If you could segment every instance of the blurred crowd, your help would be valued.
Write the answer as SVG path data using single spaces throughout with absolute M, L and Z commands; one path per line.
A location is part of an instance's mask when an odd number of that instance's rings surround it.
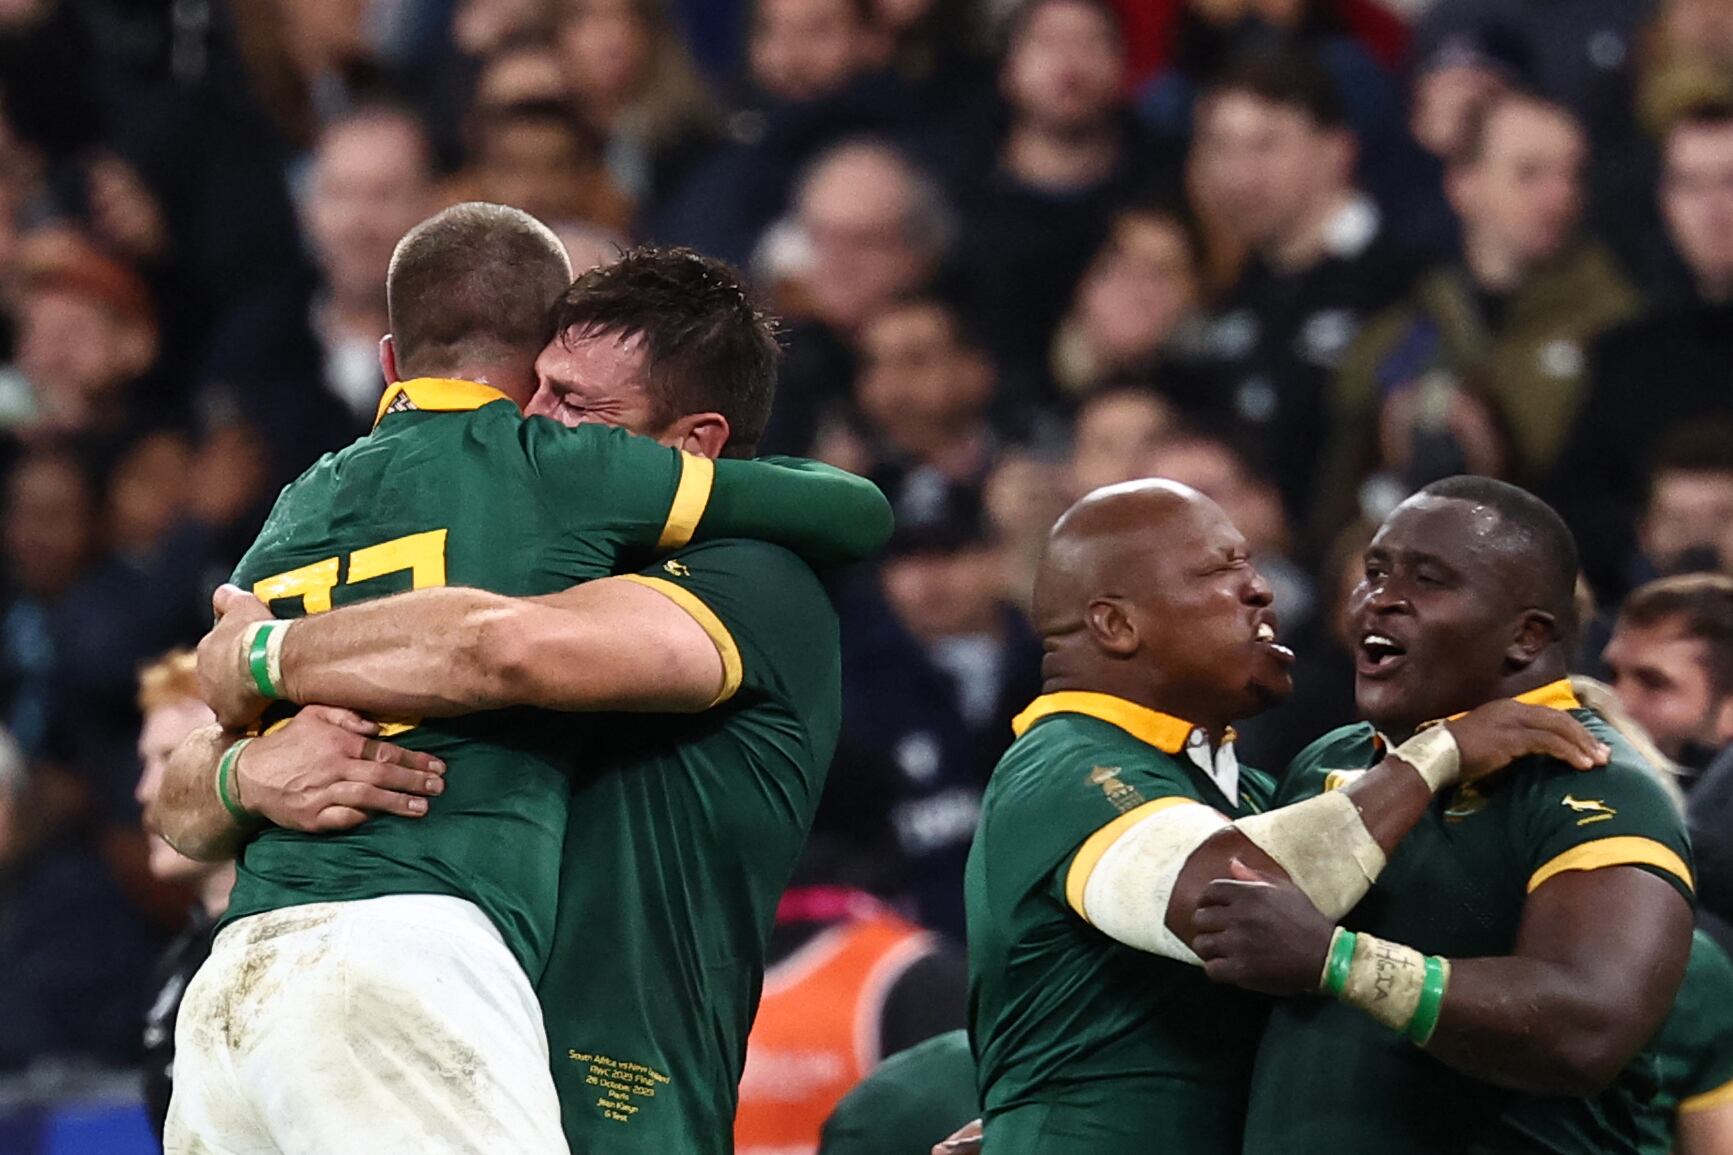
M 1712 581 L 1683 602 L 1637 603 L 1623 633 L 1651 634 L 1647 658 L 1601 659 L 1621 602 L 1655 577 L 1733 571 L 1733 0 L 133 0 L 0 0 L 0 725 L 0 1075 L 136 1064 L 152 963 L 187 916 L 189 891 L 151 878 L 136 802 L 139 668 L 203 632 L 210 592 L 252 537 L 278 488 L 321 454 L 368 430 L 379 394 L 385 265 L 400 234 L 437 208 L 468 198 L 513 203 L 554 225 L 583 268 L 636 243 L 687 244 L 741 265 L 784 321 L 786 358 L 767 451 L 808 454 L 873 476 L 894 500 L 900 529 L 883 564 L 836 579 L 845 642 L 845 732 L 801 882 L 860 887 L 941 935 L 961 932 L 960 877 L 986 776 L 1009 740 L 1008 719 L 1038 691 L 1040 647 L 1024 615 L 1036 553 L 1057 512 L 1091 487 L 1156 473 L 1190 483 L 1225 506 L 1274 585 L 1300 688 L 1291 703 L 1242 727 L 1240 758 L 1276 770 L 1310 738 L 1353 717 L 1351 645 L 1338 612 L 1373 524 L 1421 484 L 1461 471 L 1503 476 L 1552 499 L 1578 532 L 1596 617 L 1581 662 L 1637 698 L 1688 783 L 1733 739 L 1733 595 Z

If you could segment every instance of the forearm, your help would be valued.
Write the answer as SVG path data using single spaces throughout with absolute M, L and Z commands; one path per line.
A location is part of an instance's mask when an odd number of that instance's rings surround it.
M 1639 1037 L 1627 1047 L 1608 1043 L 1641 1035 L 1643 1031 L 1623 1025 L 1631 1009 L 1607 1004 L 1567 966 L 1523 957 L 1454 960 L 1438 1025 L 1426 1049 L 1443 1063 L 1478 1079 L 1529 1094 L 1583 1096 L 1596 1094 L 1612 1082 L 1643 1040 Z
M 284 697 L 299 703 L 327 702 L 382 716 L 448 716 L 510 705 L 515 701 L 509 676 L 486 661 L 489 643 L 515 614 L 514 600 L 472 588 L 438 588 L 411 592 L 296 620 L 283 639 L 282 674 Z
M 239 737 L 213 724 L 194 731 L 178 746 L 165 771 L 162 786 L 153 808 L 154 822 L 166 841 L 187 857 L 206 862 L 219 862 L 234 858 L 248 831 L 224 808 L 214 786 L 216 770 L 223 754 Z
M 1192 852 L 1174 888 L 1166 923 L 1187 943 L 1196 935 L 1191 922 L 1204 889 L 1215 879 L 1230 877 L 1230 864 L 1236 860 L 1259 872 L 1291 880 L 1328 918 L 1339 919 L 1356 905 L 1379 875 L 1389 855 L 1426 812 L 1436 788 L 1454 779 L 1453 745 L 1442 756 L 1436 752 L 1444 738 L 1427 740 L 1430 746 L 1405 745 L 1401 752 L 1426 766 L 1424 771 L 1393 753 L 1343 789 L 1236 822 L 1215 833 Z
M 758 461 L 717 460 L 714 489 L 697 531 L 702 538 L 745 537 L 782 544 L 812 564 L 837 564 L 861 560 L 877 552 L 889 538 L 893 521 L 890 505 L 878 487 L 864 478 L 815 462 L 792 458 L 775 458 Z

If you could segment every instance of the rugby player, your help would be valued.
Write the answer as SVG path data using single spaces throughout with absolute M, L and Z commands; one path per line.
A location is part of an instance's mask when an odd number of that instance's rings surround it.
M 283 636 L 278 691 L 291 700 L 347 701 L 370 710 L 432 714 L 521 702 L 573 710 L 627 702 L 631 679 L 668 707 L 702 708 L 731 686 L 730 700 L 703 715 L 598 719 L 571 795 L 555 940 L 539 986 L 569 1146 L 575 1151 L 726 1152 L 745 1046 L 775 908 L 812 819 L 836 737 L 840 711 L 840 656 L 834 612 L 812 573 L 789 554 L 752 542 L 727 542 L 680 551 L 631 578 L 596 581 L 548 599 L 514 600 L 472 590 L 425 590 L 299 620 Z M 542 385 L 530 409 L 566 421 L 606 421 L 662 439 L 670 426 L 665 390 L 681 405 L 736 377 L 763 324 L 692 309 L 708 292 L 745 298 L 723 265 L 630 257 L 581 279 L 554 310 L 558 333 L 538 362 Z M 336 791 L 366 770 L 336 748 L 266 747 L 267 737 L 249 748 L 236 770 L 242 796 L 281 824 L 314 830 Z M 230 590 L 218 596 L 226 617 L 202 648 L 211 698 L 243 718 L 258 708 L 261 695 L 239 658 L 244 624 L 270 617 L 257 601 Z M 763 386 L 727 398 L 728 427 L 698 448 L 707 453 L 748 454 L 770 411 L 770 380 L 745 374 Z M 846 537 L 879 532 L 864 524 L 837 528 Z M 393 790 L 380 805 L 390 813 L 407 793 Z
M 1266 814 L 1274 788 L 1266 776 L 1236 764 L 1229 725 L 1287 694 L 1289 655 L 1276 641 L 1270 589 L 1247 559 L 1245 541 L 1214 502 L 1172 482 L 1146 481 L 1100 489 L 1077 504 L 1056 524 L 1041 562 L 1033 610 L 1046 644 L 1045 691 L 1015 722 L 1017 738 L 992 776 L 966 877 L 971 977 L 971 1034 L 979 1063 L 986 1150 L 996 1155 L 1106 1153 L 1170 1148 L 1196 1154 L 1239 1152 L 1253 1056 L 1265 1016 L 1264 1000 L 1208 982 L 1190 948 L 1197 898 L 1237 860 L 1289 877 L 1321 906 L 1344 913 L 1355 905 L 1403 835 L 1428 810 L 1434 791 L 1483 776 L 1524 753 L 1539 750 L 1584 768 L 1606 753 L 1578 723 L 1554 711 L 1509 702 L 1471 713 L 1395 749 L 1325 807 L 1312 800 Z
M 538 1007 L 532 989 L 551 947 L 575 733 L 568 721 L 521 711 L 412 726 L 397 743 L 454 765 L 438 808 L 419 821 L 383 820 L 323 839 L 272 826 L 247 843 L 226 924 L 188 993 L 177 1032 L 180 1066 L 167 1139 L 171 1150 L 565 1151 Z M 534 387 L 549 306 L 570 277 L 562 247 L 543 226 L 513 209 L 470 205 L 447 211 L 411 231 L 394 256 L 388 285 L 393 333 L 382 351 L 389 387 L 373 434 L 318 464 L 286 490 L 236 577 L 276 608 L 305 614 L 407 588 L 466 582 L 513 594 L 546 595 L 704 536 L 754 535 L 845 557 L 883 542 L 889 513 L 876 489 L 846 475 L 699 455 L 727 442 L 732 421 L 770 391 L 777 351 L 770 329 L 723 267 L 686 252 L 641 252 L 589 277 L 614 283 L 651 264 L 700 331 L 684 331 L 688 372 L 656 441 L 600 426 L 573 431 L 519 414 Z M 743 681 L 738 650 L 692 592 L 660 577 L 616 583 L 605 611 L 616 618 L 612 644 L 584 651 L 585 686 L 596 704 L 699 710 L 732 697 Z M 182 848 L 235 842 L 250 799 L 235 772 L 246 743 L 229 746 L 207 772 L 217 739 L 193 744 L 195 796 L 235 819 L 214 836 L 197 822 L 179 827 Z M 247 671 L 265 689 L 277 679 L 286 626 L 258 624 L 245 636 Z M 769 546 L 726 545 L 733 566 L 771 582 L 802 563 Z M 616 349 L 644 336 L 612 329 L 595 344 Z
M 1661 1031 L 1648 1049 L 1654 1053 L 1657 1091 L 1640 1117 L 1638 1149 L 1642 1155 L 1718 1155 L 1733 1150 L 1733 961 L 1704 931 L 1696 930 L 1685 977 L 1673 1007 Z
M 1636 1151 L 1655 1063 L 1630 1061 L 1653 1038 L 1673 1004 L 1692 944 L 1692 884 L 1683 821 L 1629 742 L 1598 715 L 1582 708 L 1565 675 L 1575 637 L 1576 547 L 1556 513 L 1524 490 L 1483 478 L 1453 478 L 1428 487 L 1396 509 L 1372 542 L 1351 608 L 1360 636 L 1356 700 L 1368 722 L 1326 735 L 1296 759 L 1277 799 L 1301 804 L 1352 786 L 1396 742 L 1435 731 L 1428 724 L 1501 699 L 1532 702 L 1575 717 L 1612 752 L 1605 766 L 1588 771 L 1541 756 L 1491 783 L 1461 785 L 1434 804 L 1397 849 L 1370 892 L 1338 926 L 1293 888 L 1255 879 L 1245 868 L 1207 888 L 1193 918 L 1195 946 L 1212 978 L 1276 995 L 1328 992 L 1332 999 L 1288 999 L 1275 1005 L 1260 1048 L 1244 1150 L 1250 1153 Z

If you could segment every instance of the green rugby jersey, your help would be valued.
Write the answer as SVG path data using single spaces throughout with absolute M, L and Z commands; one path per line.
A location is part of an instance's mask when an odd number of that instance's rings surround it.
M 1265 808 L 1272 792 L 1271 780 L 1253 770 L 1238 771 L 1237 790 L 1192 759 L 1211 760 L 1206 737 L 1188 723 L 1109 695 L 1066 691 L 1041 697 L 1015 721 L 1016 740 L 993 772 L 965 875 L 970 975 L 970 1031 L 978 1063 L 986 1149 L 994 1155 L 1122 1155 L 1126 1152 L 1174 1150 L 1199 1155 L 1239 1151 L 1250 1071 L 1267 1000 L 1210 982 L 1199 967 L 1126 947 L 1090 926 L 1079 912 L 1089 873 L 1114 841 L 1138 821 L 1164 807 L 1200 802 L 1234 818 Z
M 975 1065 L 966 1031 L 957 1029 L 934 1037 L 887 1058 L 841 1100 L 823 1127 L 818 1155 L 926 1155 L 930 1148 L 979 1116 Z
M 1695 932 L 1687 971 L 1673 1009 L 1657 1037 L 1640 1060 L 1649 1063 L 1656 1091 L 1643 1115 L 1640 1148 L 1644 1155 L 1667 1155 L 1672 1150 L 1676 1116 L 1733 1104 L 1733 960 L 1701 930 Z
M 1497 957 L 1512 952 L 1527 895 L 1559 872 L 1627 865 L 1653 872 L 1692 900 L 1688 844 L 1682 819 L 1632 747 L 1597 715 L 1581 708 L 1566 681 L 1521 696 L 1518 700 L 1568 710 L 1614 751 L 1609 765 L 1585 772 L 1543 757 L 1523 759 L 1480 787 L 1462 787 L 1440 798 L 1398 847 L 1375 885 L 1342 925 L 1448 958 Z M 1344 1155 L 1398 1152 L 1415 1155 L 1490 1155 L 1507 1152 L 1586 1153 L 1639 1152 L 1639 1117 L 1653 1088 L 1640 1059 L 1606 1092 L 1592 1099 L 1533 1096 L 1493 1086 L 1453 1070 L 1357 1009 L 1309 996 L 1277 1002 L 1259 1051 L 1245 1149 L 1248 1155 Z M 1280 787 L 1279 805 L 1313 797 L 1377 763 L 1385 754 L 1383 739 L 1368 724 L 1333 731 L 1300 754 Z
M 866 484 L 829 470 L 804 471 L 746 461 L 709 462 L 605 426 L 567 429 L 543 418 L 525 419 L 503 393 L 471 382 L 422 379 L 396 385 L 385 396 L 373 434 L 317 463 L 286 489 L 233 578 L 287 617 L 430 585 L 470 585 L 513 596 L 552 593 L 703 535 L 745 534 L 831 547 L 870 544 L 889 525 Z M 530 976 L 539 975 L 552 933 L 573 751 L 571 723 L 554 714 L 517 710 L 426 722 L 392 739 L 447 760 L 446 791 L 420 820 L 381 816 L 345 833 L 315 835 L 268 827 L 244 848 L 226 921 L 285 906 L 409 893 L 452 895 L 472 900 L 489 915 Z
M 554 946 L 538 987 L 568 1142 L 574 1154 L 639 1152 L 720 1155 L 732 1149 L 732 1125 L 751 1021 L 756 1010 L 775 911 L 807 836 L 836 743 L 841 711 L 840 646 L 835 612 L 814 574 L 792 553 L 755 542 L 731 541 L 691 548 L 645 570 L 637 577 L 683 606 L 719 644 L 733 693 L 726 702 L 699 716 L 600 716 L 591 726 L 593 759 L 573 787 Z

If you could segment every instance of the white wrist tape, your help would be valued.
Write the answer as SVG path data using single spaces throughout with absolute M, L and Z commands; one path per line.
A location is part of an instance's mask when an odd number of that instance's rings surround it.
M 1205 805 L 1188 803 L 1162 809 L 1128 829 L 1104 853 L 1091 872 L 1084 889 L 1082 915 L 1095 927 L 1126 946 L 1200 966 L 1200 958 L 1167 926 L 1167 911 L 1180 873 L 1193 852 L 1213 834 L 1229 824 L 1227 818 Z
M 1414 768 L 1434 793 L 1457 781 L 1460 770 L 1460 754 L 1457 742 L 1446 725 L 1438 725 L 1418 733 L 1392 750 L 1391 754 Z
M 1342 918 L 1363 898 L 1386 864 L 1386 855 L 1368 831 L 1353 801 L 1340 791 L 1330 791 L 1318 797 L 1234 822 L 1235 828 L 1285 870 L 1293 882 L 1323 914 L 1333 920 Z
M 1415 949 L 1362 933 L 1357 936 L 1354 952 L 1340 1001 L 1363 1010 L 1373 1018 L 1396 1031 L 1407 1031 L 1421 998 L 1426 970 L 1425 956 Z

